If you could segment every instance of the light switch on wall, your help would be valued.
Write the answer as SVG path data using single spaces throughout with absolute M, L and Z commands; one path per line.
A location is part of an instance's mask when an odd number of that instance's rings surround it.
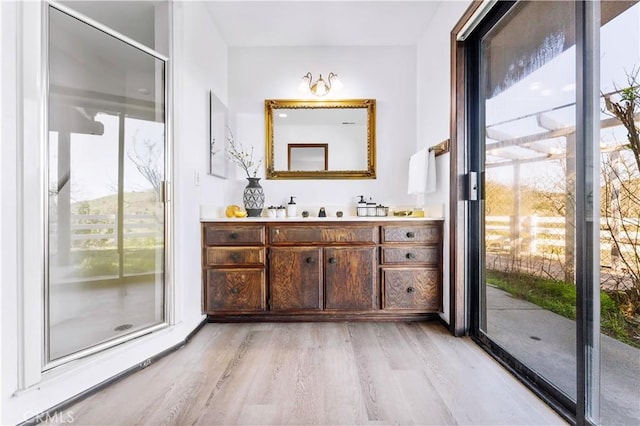
M 200 174 L 199 170 L 195 170 L 194 173 L 194 182 L 195 186 L 200 186 Z

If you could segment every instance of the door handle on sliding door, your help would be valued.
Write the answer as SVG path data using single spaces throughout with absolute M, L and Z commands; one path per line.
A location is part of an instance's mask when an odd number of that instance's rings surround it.
M 478 199 L 478 183 L 477 172 L 474 172 L 470 171 L 468 175 L 468 197 L 469 201 L 477 201 Z

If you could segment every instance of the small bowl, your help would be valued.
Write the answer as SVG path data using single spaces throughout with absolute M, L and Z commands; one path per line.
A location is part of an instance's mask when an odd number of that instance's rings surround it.
M 247 212 L 245 211 L 239 210 L 234 212 L 234 216 L 237 218 L 243 218 L 247 216 Z
M 393 214 L 395 216 L 408 216 L 412 215 L 412 211 L 394 211 Z

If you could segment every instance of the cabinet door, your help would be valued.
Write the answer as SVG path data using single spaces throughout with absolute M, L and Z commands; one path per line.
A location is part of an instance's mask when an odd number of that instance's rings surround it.
M 441 274 L 439 268 L 382 268 L 383 296 L 383 309 L 390 310 L 415 310 L 423 312 L 442 312 L 442 291 Z
M 269 257 L 270 311 L 322 310 L 322 249 L 318 247 L 271 247 Z
M 369 310 L 379 308 L 378 289 L 376 270 L 376 247 L 332 247 L 324 249 L 325 279 L 325 309 L 352 310 Z
M 264 269 L 236 268 L 238 269 L 212 269 L 206 270 L 206 308 L 207 312 L 219 311 L 263 311 L 266 309 L 265 282 Z

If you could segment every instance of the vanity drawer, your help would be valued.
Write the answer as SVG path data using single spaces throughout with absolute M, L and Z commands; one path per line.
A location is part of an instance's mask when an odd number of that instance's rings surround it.
M 248 225 L 234 226 L 214 224 L 205 224 L 203 231 L 204 245 L 238 245 L 257 244 L 261 245 L 265 243 L 265 230 L 263 225 Z
M 206 312 L 225 311 L 266 311 L 266 286 L 264 269 L 252 268 L 236 268 L 234 269 L 212 269 L 206 270 L 206 279 L 205 308 Z
M 270 242 L 273 244 L 286 244 L 305 243 L 309 244 L 328 243 L 362 243 L 375 244 L 378 240 L 377 226 L 370 225 L 364 226 L 351 225 L 345 226 L 292 226 L 276 226 L 270 227 Z
M 438 246 L 417 247 L 415 246 L 405 246 L 401 247 L 381 247 L 381 263 L 386 264 L 425 264 L 423 263 L 438 265 L 440 260 L 440 252 Z
M 259 265 L 261 266 L 265 264 L 265 247 L 208 247 L 206 250 L 206 265 L 209 266 L 232 265 Z
M 399 242 L 408 243 L 412 242 L 419 243 L 435 244 L 439 243 L 441 238 L 440 231 L 440 227 L 436 225 L 386 225 L 382 227 L 382 243 L 395 242 Z
M 424 312 L 439 312 L 442 310 L 440 272 L 438 268 L 382 268 L 383 305 L 383 309 L 390 310 L 414 310 Z

